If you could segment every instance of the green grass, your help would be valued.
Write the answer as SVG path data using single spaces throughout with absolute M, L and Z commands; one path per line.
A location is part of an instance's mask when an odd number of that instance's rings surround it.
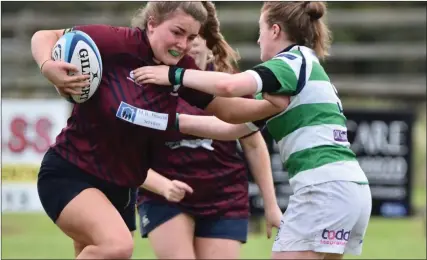
M 58 228 L 43 214 L 3 214 L 2 219 L 2 258 L 8 259 L 13 258 L 18 258 L 22 259 L 29 258 L 48 259 L 57 258 L 65 258 L 69 259 L 73 258 L 73 249 L 71 240 L 60 232 Z M 426 259 L 426 242 L 424 222 L 421 216 L 416 216 L 406 219 L 394 219 L 372 218 L 369 226 L 364 245 L 364 250 L 362 256 L 357 258 L 372 259 Z M 248 243 L 243 246 L 241 257 L 245 259 L 268 259 L 270 255 L 273 239 L 269 240 L 265 238 L 264 234 L 255 234 L 250 236 Z M 151 258 L 155 258 L 147 240 L 136 236 L 135 245 L 134 259 Z M 415 189 L 414 197 L 414 201 L 417 208 L 425 207 L 426 199 L 426 189 Z M 357 257 L 350 256 L 346 258 L 353 259 Z
M 3 216 L 2 259 L 18 258 L 23 259 L 36 258 L 41 259 L 62 258 L 73 259 L 73 249 L 71 240 L 60 232 L 44 214 L 5 214 Z M 363 255 L 359 258 L 372 259 L 386 258 L 389 259 L 426 259 L 426 241 L 424 233 L 425 229 L 420 217 L 408 219 L 387 219 L 373 218 L 370 223 L 367 235 L 365 239 Z M 247 244 L 243 245 L 242 258 L 246 259 L 251 258 L 264 259 L 269 258 L 273 240 L 268 240 L 262 235 L 251 235 Z M 153 258 L 154 256 L 147 240 L 136 237 L 134 259 L 149 258 Z

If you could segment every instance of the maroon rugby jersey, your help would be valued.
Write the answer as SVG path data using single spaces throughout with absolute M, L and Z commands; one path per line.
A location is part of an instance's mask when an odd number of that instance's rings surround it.
M 137 108 L 167 114 L 169 118 L 168 123 L 174 123 L 177 98 L 169 94 L 168 88 L 162 88 L 146 85 L 142 86 L 135 83 L 130 75 L 132 70 L 145 65 L 153 65 L 153 54 L 144 31 L 136 28 L 116 27 L 105 25 L 74 26 L 73 30 L 80 30 L 88 34 L 94 40 L 100 51 L 103 64 L 103 73 L 101 82 L 97 91 L 87 102 L 75 105 L 66 126 L 57 137 L 56 142 L 53 147 L 61 156 L 81 169 L 100 178 L 121 186 L 132 187 L 138 187 L 144 182 L 152 159 L 153 149 L 164 142 L 162 140 L 166 131 L 144 127 L 136 124 Z M 191 103 L 203 108 L 212 100 L 212 96 L 200 92 L 187 90 L 180 94 Z M 186 56 L 179 62 L 178 66 L 197 69 L 193 59 Z M 96 76 L 96 72 L 92 72 L 92 77 Z
M 168 138 L 162 147 L 161 156 L 157 157 L 152 166 L 154 170 L 167 178 L 183 181 L 192 187 L 195 193 L 191 194 L 187 194 L 185 198 L 178 204 L 184 211 L 196 216 L 217 216 L 241 218 L 248 217 L 249 213 L 248 188 L 248 182 L 247 169 L 243 159 L 238 153 L 237 142 L 233 141 L 227 142 L 200 138 L 181 134 L 176 132 L 168 134 Z M 186 114 L 199 115 L 205 115 L 207 114 L 203 111 L 191 105 L 179 98 L 178 107 L 178 112 Z M 146 190 L 140 189 L 138 200 L 139 203 L 150 200 L 162 201 L 166 201 L 164 198 Z

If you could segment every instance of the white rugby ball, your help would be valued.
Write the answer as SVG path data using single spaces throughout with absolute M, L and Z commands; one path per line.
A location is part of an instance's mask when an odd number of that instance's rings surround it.
M 65 34 L 57 41 L 52 51 L 52 60 L 58 60 L 73 64 L 78 68 L 80 73 L 84 75 L 90 75 L 89 83 L 91 84 L 86 87 L 82 88 L 82 95 L 72 95 L 66 98 L 69 101 L 73 103 L 81 103 L 85 102 L 91 98 L 99 86 L 101 81 L 103 69 L 101 56 L 97 46 L 90 36 L 83 32 L 78 30 L 76 31 L 72 31 Z M 69 72 L 69 75 L 73 75 L 74 73 Z

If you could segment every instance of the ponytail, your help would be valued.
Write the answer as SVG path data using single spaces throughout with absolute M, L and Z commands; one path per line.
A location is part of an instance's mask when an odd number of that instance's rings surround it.
M 203 4 L 207 11 L 208 15 L 206 22 L 202 28 L 200 33 L 202 37 L 206 40 L 206 44 L 208 48 L 212 51 L 214 58 L 214 62 L 215 70 L 230 73 L 234 73 L 238 70 L 237 63 L 240 58 L 239 54 L 226 42 L 223 36 L 220 31 L 220 24 L 217 15 L 215 6 L 212 2 L 204 1 L 203 0 Z

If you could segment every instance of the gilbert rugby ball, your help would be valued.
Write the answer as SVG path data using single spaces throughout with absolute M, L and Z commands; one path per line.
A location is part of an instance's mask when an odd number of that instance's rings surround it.
M 52 60 L 58 60 L 73 64 L 79 68 L 80 73 L 84 75 L 90 75 L 90 85 L 82 89 L 82 95 L 72 95 L 66 99 L 73 103 L 83 103 L 90 99 L 98 88 L 101 81 L 103 69 L 102 66 L 102 62 L 100 53 L 95 43 L 89 35 L 81 31 L 72 31 L 63 35 L 56 43 L 52 51 Z

